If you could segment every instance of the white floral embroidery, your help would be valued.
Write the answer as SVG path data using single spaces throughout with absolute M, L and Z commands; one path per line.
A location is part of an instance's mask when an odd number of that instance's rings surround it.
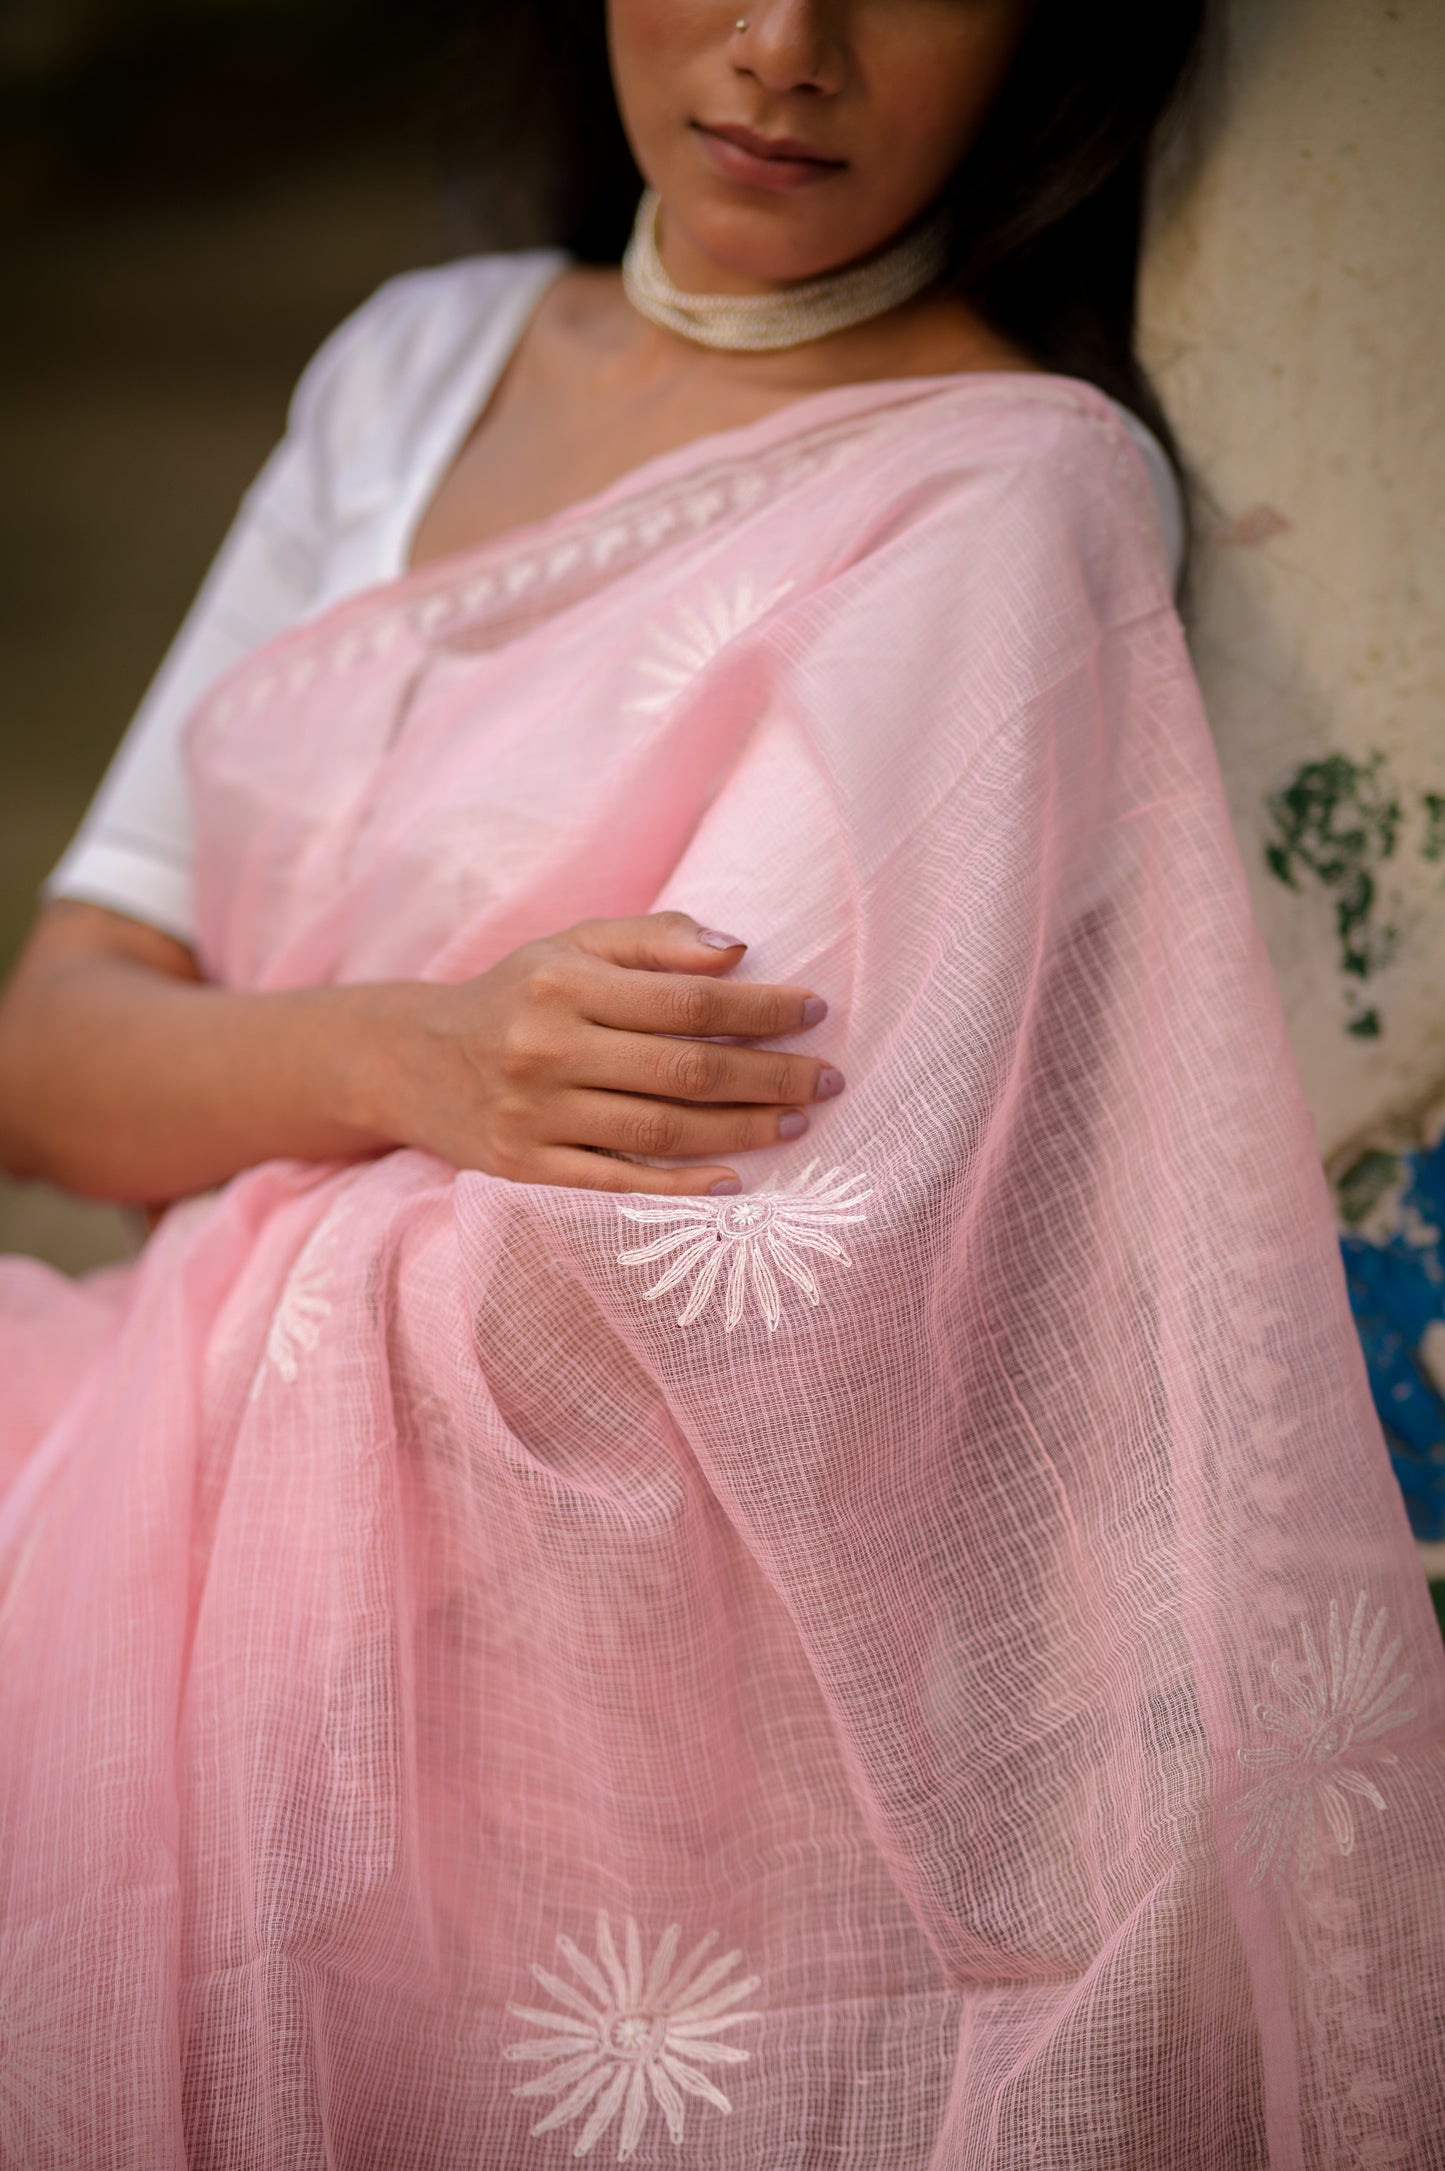
M 546 580 L 553 581 L 559 579 L 581 562 L 584 555 L 580 543 L 573 541 L 561 545 L 548 556 L 544 568 Z
M 781 1316 L 781 1295 L 774 1267 L 801 1290 L 814 1307 L 820 1302 L 816 1280 L 802 1252 L 813 1251 L 851 1267 L 852 1261 L 831 1231 L 839 1226 L 867 1220 L 861 1204 L 873 1188 L 861 1175 L 842 1179 L 834 1168 L 812 1185 L 816 1159 L 788 1187 L 732 1198 L 685 1198 L 657 1207 L 620 1206 L 620 1212 L 635 1223 L 671 1225 L 667 1232 L 640 1247 L 618 1251 L 618 1263 L 641 1266 L 675 1253 L 675 1258 L 644 1295 L 651 1302 L 692 1276 L 692 1284 L 677 1324 L 689 1326 L 705 1312 L 726 1265 L 725 1327 L 731 1333 L 743 1316 L 749 1285 L 770 1331 L 777 1329 Z
M 497 586 L 497 579 L 493 573 L 487 572 L 462 585 L 457 592 L 458 609 L 471 612 L 480 610 L 491 601 Z
M 1270 1670 L 1289 1708 L 1258 1704 L 1254 1714 L 1266 1732 L 1282 1737 L 1275 1743 L 1238 1749 L 1239 1760 L 1267 1775 L 1229 1808 L 1247 1819 L 1236 1850 L 1256 1852 L 1253 1882 L 1292 1872 L 1307 1879 L 1318 1855 L 1322 1824 L 1342 1855 L 1351 1853 L 1356 1839 L 1353 1797 L 1362 1798 L 1383 1813 L 1387 1802 L 1371 1778 L 1346 1758 L 1415 1715 L 1397 1702 L 1414 1676 L 1391 1673 L 1402 1639 L 1385 1642 L 1386 1609 L 1380 1607 L 1366 1633 L 1367 1595 L 1362 1591 L 1356 1600 L 1347 1637 L 1342 1634 L 1339 1604 L 1331 1598 L 1324 1654 L 1306 1622 L 1299 1623 L 1303 1665 L 1276 1658 Z M 1396 1763 L 1393 1753 L 1373 1751 L 1370 1759 L 1379 1765 Z
M 302 1249 L 289 1274 L 274 1313 L 267 1336 L 266 1359 L 285 1383 L 293 1384 L 298 1375 L 301 1354 L 316 1349 L 322 1326 L 333 1310 L 326 1292 L 332 1275 L 331 1251 L 335 1240 L 335 1229 L 324 1222 Z
M 651 654 L 640 657 L 636 667 L 640 675 L 653 681 L 658 691 L 639 696 L 624 705 L 629 712 L 656 713 L 666 709 L 722 648 L 756 622 L 791 590 L 793 582 L 786 582 L 765 593 L 758 593 L 751 576 L 743 575 L 727 595 L 712 581 L 705 583 L 700 605 L 679 604 L 674 611 L 673 631 L 654 626 L 650 635 Z
M 646 495 L 620 519 L 611 512 L 566 540 L 476 571 L 465 580 L 440 586 L 359 627 L 348 619 L 331 639 L 317 638 L 316 665 L 343 672 L 386 652 L 407 635 L 424 641 L 455 638 L 462 618 L 473 622 L 461 630 L 475 647 L 479 624 L 520 608 L 541 612 L 536 592 L 525 606 L 524 594 L 606 573 L 614 560 L 652 551 L 680 526 L 698 532 L 730 514 L 748 511 L 771 490 L 814 480 L 846 465 L 898 420 L 885 417 L 860 429 L 855 421 L 740 468 L 723 467 L 713 481 L 679 496 L 676 490 Z M 692 664 L 665 650 L 654 661 L 673 676 L 670 690 L 644 698 L 637 706 L 663 709 L 701 665 L 788 591 L 786 586 L 754 600 L 749 582 L 742 581 L 729 602 L 711 587 L 704 608 L 683 631 L 680 647 L 692 651 L 700 634 L 706 650 Z M 208 707 L 219 724 L 235 718 L 245 702 L 258 710 L 287 688 L 287 680 L 264 672 L 259 677 L 239 676 Z M 720 632 L 713 621 L 720 607 L 725 621 Z
M 418 630 L 424 635 L 435 631 L 453 616 L 457 606 L 456 596 L 442 592 L 426 598 L 417 606 L 414 622 Z
M 513 2089 L 518 2097 L 556 2096 L 562 2099 L 529 2129 L 534 2137 L 587 2116 L 572 2153 L 586 2156 L 620 2113 L 617 2161 L 634 2155 L 654 2101 L 675 2144 L 683 2138 L 685 2093 L 727 2114 L 732 2102 L 699 2067 L 746 2063 L 750 2051 L 714 2038 L 759 2016 L 756 2012 L 729 2010 L 760 1986 L 758 1975 L 725 1982 L 743 1956 L 735 1949 L 703 1965 L 720 1933 L 710 1932 L 675 1966 L 681 1930 L 675 1923 L 663 1933 L 650 1964 L 645 1966 L 639 1926 L 628 1916 L 620 1955 L 606 1913 L 598 1912 L 595 1961 L 564 1934 L 556 1947 L 590 1996 L 534 1962 L 530 1972 L 562 2011 L 511 2004 L 508 2012 L 547 2031 L 543 2036 L 508 2046 L 503 2055 L 513 2061 L 545 2061 L 549 2070 Z
M 654 548 L 677 526 L 679 516 L 675 507 L 663 504 L 638 523 L 638 536 L 642 544 L 649 549 Z M 758 489 L 765 488 L 763 482 L 759 478 Z

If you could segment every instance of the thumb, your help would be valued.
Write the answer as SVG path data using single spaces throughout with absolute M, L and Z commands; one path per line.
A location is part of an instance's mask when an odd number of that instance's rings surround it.
M 739 963 L 748 945 L 727 932 L 704 928 L 688 914 L 671 910 L 628 918 L 584 921 L 570 931 L 573 940 L 588 954 L 629 969 L 691 973 L 722 973 Z

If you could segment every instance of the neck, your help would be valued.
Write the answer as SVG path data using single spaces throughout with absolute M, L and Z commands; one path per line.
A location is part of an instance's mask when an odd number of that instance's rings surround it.
M 639 205 L 633 233 L 623 260 L 623 281 L 629 300 L 640 314 L 703 346 L 734 351 L 776 351 L 831 337 L 893 312 L 938 282 L 947 262 L 947 226 L 939 210 L 926 215 L 876 254 L 820 276 L 747 292 L 690 290 L 680 287 L 663 262 L 659 246 L 660 199 L 648 189 Z
M 978 371 L 1036 371 L 1042 366 L 994 331 L 961 296 L 948 289 L 934 289 L 876 319 L 823 339 L 774 352 L 737 352 L 705 348 L 671 330 L 641 318 L 624 297 L 616 271 L 599 270 L 584 276 L 595 282 L 595 312 L 589 315 L 589 340 L 599 342 L 593 349 L 619 383 L 649 385 L 661 397 L 682 383 L 753 386 L 765 397 L 770 392 L 795 396 L 851 382 Z

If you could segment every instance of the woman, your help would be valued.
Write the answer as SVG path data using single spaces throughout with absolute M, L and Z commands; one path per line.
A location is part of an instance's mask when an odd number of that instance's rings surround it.
M 751 12 L 611 0 L 611 65 L 645 198 L 625 280 L 551 254 L 484 260 L 389 289 L 324 351 L 109 798 L 58 879 L 0 1019 L 0 1119 L 11 1164 L 99 1195 L 174 1204 L 134 1268 L 73 1291 L 17 1261 L 4 1285 L 12 1481 L 0 1528 L 6 2158 L 36 2166 L 546 2166 L 572 2156 L 745 2166 L 1234 2167 L 1424 2163 L 1439 2137 L 1442 1656 L 1353 1338 L 1322 1179 L 1173 607 L 1147 395 L 1127 347 L 1138 148 L 1188 53 L 1190 28 L 1010 0 L 756 0 Z

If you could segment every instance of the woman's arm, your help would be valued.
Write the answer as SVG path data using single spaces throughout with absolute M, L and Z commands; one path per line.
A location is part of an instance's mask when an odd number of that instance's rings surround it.
M 722 1161 L 667 1171 L 607 1155 L 725 1155 L 771 1144 L 806 1128 L 805 1104 L 839 1090 L 842 1078 L 816 1058 L 715 1044 L 711 1036 L 778 1037 L 818 1023 L 827 1006 L 806 990 L 715 981 L 740 961 L 744 945 L 707 934 L 681 912 L 588 923 L 519 948 L 485 974 L 458 985 L 404 982 L 247 994 L 203 984 L 193 952 L 160 931 L 98 907 L 62 901 L 44 910 L 0 1003 L 0 1161 L 16 1177 L 44 1179 L 89 1198 L 156 1203 L 204 1189 L 270 1158 L 345 1159 L 410 1144 L 452 1163 L 520 1181 L 695 1195 L 738 1180 Z

